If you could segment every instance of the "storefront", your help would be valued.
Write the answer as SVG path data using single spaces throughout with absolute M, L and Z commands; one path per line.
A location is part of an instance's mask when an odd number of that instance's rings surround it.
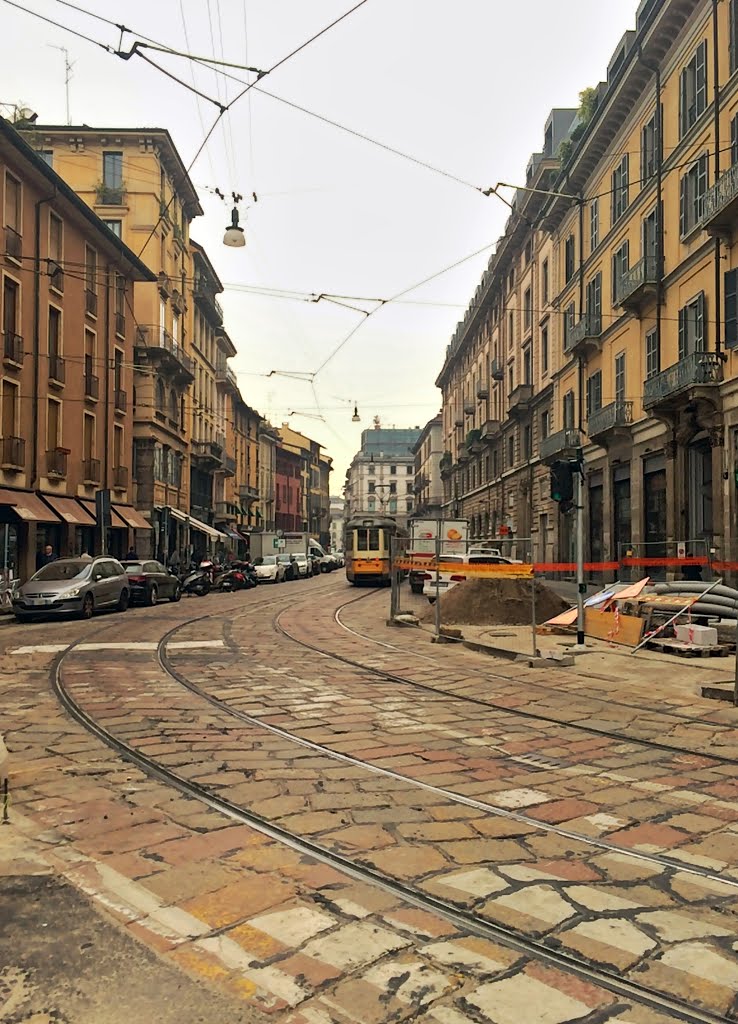
M 55 548 L 56 552 L 61 555 L 78 555 L 87 553 L 91 555 L 95 553 L 96 527 L 94 516 L 74 498 L 51 495 L 42 495 L 43 499 L 57 514 L 66 525 L 65 536 Z
M 3 576 L 8 579 L 26 579 L 34 573 L 45 545 L 50 544 L 58 556 L 64 533 L 64 525 L 58 515 L 34 493 L 27 491 L 15 491 L 11 489 L 0 489 L 0 540 L 2 544 Z
M 214 556 L 219 545 L 222 552 L 233 541 L 227 535 L 204 522 L 175 508 L 170 507 L 167 512 L 170 523 L 170 536 L 178 526 L 178 535 L 181 539 L 179 546 L 174 547 L 170 538 L 168 548 L 169 555 L 164 554 L 165 559 L 176 551 L 182 564 L 187 564 L 191 561 L 199 561 Z M 159 547 L 163 554 L 167 550 L 164 546 L 166 539 L 160 527 Z M 161 516 L 165 509 L 159 509 L 160 523 L 166 523 L 166 516 Z

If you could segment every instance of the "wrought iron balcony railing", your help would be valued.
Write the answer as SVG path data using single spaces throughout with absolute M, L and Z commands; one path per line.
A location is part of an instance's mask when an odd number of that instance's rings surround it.
M 586 431 L 591 439 L 601 436 L 613 430 L 630 426 L 633 421 L 633 401 L 617 400 L 589 414 Z
M 697 351 L 688 355 L 663 371 L 644 382 L 644 408 L 649 409 L 693 387 L 716 385 L 723 381 L 723 363 L 717 353 Z
M 637 302 L 646 292 L 650 292 L 658 284 L 658 259 L 654 256 L 648 256 L 642 258 L 631 268 L 622 275 L 619 281 L 617 289 L 617 301 L 624 307 Z
M 558 458 L 565 454 L 581 448 L 582 442 L 580 431 L 576 428 L 564 428 L 541 440 L 539 451 L 541 460 L 545 462 Z

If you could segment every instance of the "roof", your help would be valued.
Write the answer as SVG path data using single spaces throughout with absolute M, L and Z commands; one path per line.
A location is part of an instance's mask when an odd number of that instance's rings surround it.
M 216 286 L 217 292 L 224 292 L 224 287 L 204 247 L 190 236 L 189 243 L 193 249 L 195 258 L 203 262 L 208 273 L 212 278 Z
M 414 453 L 418 452 L 422 443 L 430 433 L 434 427 L 442 428 L 442 415 L 439 411 L 437 415 L 427 422 L 421 430 L 417 440 L 412 449 Z
M 137 273 L 140 280 L 156 281 L 157 277 L 122 240 L 115 235 L 104 222 L 46 162 L 25 140 L 22 136 L 7 120 L 0 117 L 0 143 L 11 145 L 19 155 L 28 162 L 36 173 L 47 180 L 54 189 L 56 194 L 66 200 L 104 239 L 109 248 L 115 250 L 124 261 Z
M 204 214 L 198 195 L 177 149 L 168 130 L 160 127 L 95 127 L 87 125 L 52 125 L 36 123 L 24 130 L 28 133 L 62 134 L 76 138 L 84 134 L 92 135 L 137 136 L 143 135 L 159 137 L 164 143 L 165 149 L 163 156 L 171 174 L 186 200 L 192 217 Z

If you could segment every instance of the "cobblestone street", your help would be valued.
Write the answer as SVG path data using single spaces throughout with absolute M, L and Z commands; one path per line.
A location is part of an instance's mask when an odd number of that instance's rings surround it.
M 340 574 L 277 588 L 226 595 L 82 623 L 2 627 L 5 736 L 11 757 L 11 824 L 0 832 L 0 857 L 21 905 L 29 897 L 22 881 L 40 877 L 91 899 L 102 923 L 78 925 L 76 935 L 112 927 L 150 979 L 177 1001 L 172 973 L 182 978 L 182 1022 L 205 1019 L 186 986 L 215 993 L 219 1019 L 277 1019 L 286 1024 L 368 1024 L 405 1020 L 430 1024 L 621 1021 L 634 1024 L 735 1019 L 738 972 L 735 937 L 738 902 L 738 734 L 734 709 L 698 698 L 696 686 L 662 667 L 663 696 L 624 669 L 620 688 L 566 669 L 531 669 L 452 646 L 432 646 L 427 631 L 387 628 L 387 590 L 353 591 Z M 83 996 L 73 1012 L 54 988 L 53 959 L 27 958 L 24 918 L 17 908 L 3 918 L 5 960 L 0 1021 L 99 1021 L 109 963 L 81 965 Z M 64 914 L 50 902 L 50 941 L 64 944 Z

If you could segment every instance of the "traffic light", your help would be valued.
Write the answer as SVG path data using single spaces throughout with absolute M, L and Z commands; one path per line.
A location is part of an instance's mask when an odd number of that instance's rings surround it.
M 550 472 L 550 491 L 552 500 L 560 504 L 572 502 L 574 494 L 573 470 L 571 462 L 558 460 L 551 465 Z

